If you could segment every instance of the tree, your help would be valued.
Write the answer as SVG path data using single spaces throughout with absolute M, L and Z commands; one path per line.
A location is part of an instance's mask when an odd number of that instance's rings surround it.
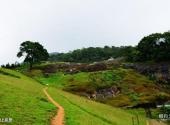
M 47 51 L 42 45 L 37 42 L 25 41 L 26 42 L 21 43 L 20 47 L 20 51 L 18 52 L 17 57 L 21 58 L 19 57 L 25 56 L 24 62 L 28 62 L 30 65 L 30 69 L 32 69 L 33 64 L 36 63 L 37 63 L 41 61 L 46 61 L 49 57 L 49 55 Z
M 139 52 L 139 57 L 141 61 L 151 61 L 149 60 L 158 61 L 169 61 L 170 59 L 170 32 L 167 32 L 163 33 L 158 33 L 152 34 L 143 38 L 139 43 L 137 47 L 137 49 Z
M 74 50 L 70 52 L 66 53 L 61 53 L 51 54 L 49 60 L 52 61 L 58 61 L 75 62 L 88 63 L 101 61 L 106 60 L 112 57 L 114 58 L 123 57 L 127 57 L 128 61 L 130 61 L 135 58 L 134 54 L 136 54 L 136 48 L 134 47 L 129 46 L 117 47 L 111 46 L 113 47 L 106 46 L 104 47 L 91 47 L 85 48 Z
M 132 62 L 134 62 L 138 60 L 138 50 L 137 52 L 136 47 L 128 46 L 124 46 L 121 51 L 121 54 L 123 58 L 124 56 L 126 60 Z

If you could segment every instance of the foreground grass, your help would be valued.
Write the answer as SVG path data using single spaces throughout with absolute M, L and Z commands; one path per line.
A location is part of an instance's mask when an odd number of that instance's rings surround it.
M 8 123 L 14 125 L 48 125 L 51 117 L 52 117 L 53 113 L 52 113 L 55 109 L 55 108 L 52 104 L 48 102 L 45 96 L 42 91 L 44 87 L 35 81 L 21 74 L 20 73 L 5 69 L 0 69 L 0 118 L 11 118 L 13 119 L 12 123 Z
M 124 110 L 117 108 L 112 107 L 107 105 L 88 100 L 82 97 L 77 96 L 52 87 L 51 86 L 48 90 L 49 93 L 54 99 L 56 101 L 61 105 L 62 105 L 65 110 L 65 124 L 68 125 L 132 125 L 132 117 L 134 117 L 136 116 L 132 114 L 134 113 L 129 113 Z M 139 114 L 139 117 L 140 125 L 144 125 L 146 124 L 146 120 L 143 116 Z

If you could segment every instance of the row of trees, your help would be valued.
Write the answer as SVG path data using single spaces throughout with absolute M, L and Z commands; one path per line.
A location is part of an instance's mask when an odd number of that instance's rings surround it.
M 12 64 L 7 63 L 6 65 L 1 65 L 2 68 L 14 69 L 21 66 L 21 64 L 17 62 Z
M 65 53 L 63 53 L 51 54 L 49 60 L 52 61 L 59 61 L 76 62 L 92 62 L 104 60 L 109 59 L 111 57 L 115 58 L 122 57 L 127 57 L 128 60 L 132 60 L 130 55 L 134 50 L 135 48 L 131 46 L 123 46 L 119 47 L 111 46 L 113 47 L 106 46 L 102 48 L 100 47 L 92 47 L 80 49 L 75 50 L 71 52 Z
M 170 61 L 170 32 L 167 32 L 163 33 L 158 33 L 152 34 L 143 38 L 139 43 L 138 45 L 134 47 L 130 46 L 123 46 L 119 47 L 111 46 L 113 47 L 106 46 L 102 48 L 100 47 L 92 47 L 74 50 L 74 51 L 66 53 L 61 53 L 53 54 L 49 55 L 47 51 L 40 43 L 36 42 L 27 41 L 23 42 L 20 46 L 20 50 L 17 55 L 19 58 L 23 56 L 25 56 L 25 58 L 24 62 L 28 62 L 30 64 L 30 68 L 32 68 L 32 65 L 39 62 L 48 60 L 52 61 L 56 61 L 77 62 L 92 62 L 105 60 L 110 58 L 111 57 L 116 58 L 121 57 L 125 57 L 126 60 L 129 61 Z M 4 65 L 1 67 L 16 67 L 16 65 L 12 64 L 13 65 L 6 64 L 8 65 Z
M 66 53 L 63 53 L 51 54 L 49 60 L 52 61 L 59 61 L 78 62 L 91 62 L 105 60 L 110 58 L 111 57 L 115 58 L 120 57 L 125 57 L 127 61 L 133 61 L 131 62 L 138 61 L 153 61 L 157 62 L 162 61 L 170 61 L 170 32 L 166 32 L 164 33 L 157 33 L 147 36 L 142 39 L 141 40 L 138 45 L 134 47 L 130 46 L 123 46 L 119 47 L 111 46 L 113 47 L 105 46 L 104 48 L 98 47 L 92 47 L 74 50 L 74 51 Z

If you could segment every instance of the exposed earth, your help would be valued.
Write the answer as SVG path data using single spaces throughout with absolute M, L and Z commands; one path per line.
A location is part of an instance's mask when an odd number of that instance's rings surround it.
M 53 118 L 52 117 L 51 124 L 52 125 L 64 125 L 64 111 L 63 107 L 59 105 L 56 101 L 54 101 L 52 97 L 48 94 L 47 89 L 46 87 L 44 90 L 43 88 L 43 91 L 47 97 L 49 101 L 55 105 L 58 109 L 57 111 L 57 115 Z

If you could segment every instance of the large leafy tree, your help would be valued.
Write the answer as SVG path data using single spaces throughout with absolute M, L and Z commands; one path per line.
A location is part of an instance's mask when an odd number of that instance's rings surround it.
M 143 38 L 139 43 L 137 47 L 137 49 L 139 52 L 139 56 L 141 61 L 146 61 L 150 60 L 157 61 L 169 61 L 170 59 L 170 32 L 166 32 L 162 34 L 160 33 L 158 33 L 152 34 Z
M 30 70 L 35 62 L 36 63 L 37 63 L 41 61 L 46 61 L 49 57 L 49 55 L 47 51 L 42 45 L 37 42 L 26 41 L 22 43 L 21 43 L 20 47 L 20 51 L 18 52 L 17 57 L 19 57 L 19 58 L 23 56 L 25 56 L 24 62 L 28 62 L 30 65 Z

